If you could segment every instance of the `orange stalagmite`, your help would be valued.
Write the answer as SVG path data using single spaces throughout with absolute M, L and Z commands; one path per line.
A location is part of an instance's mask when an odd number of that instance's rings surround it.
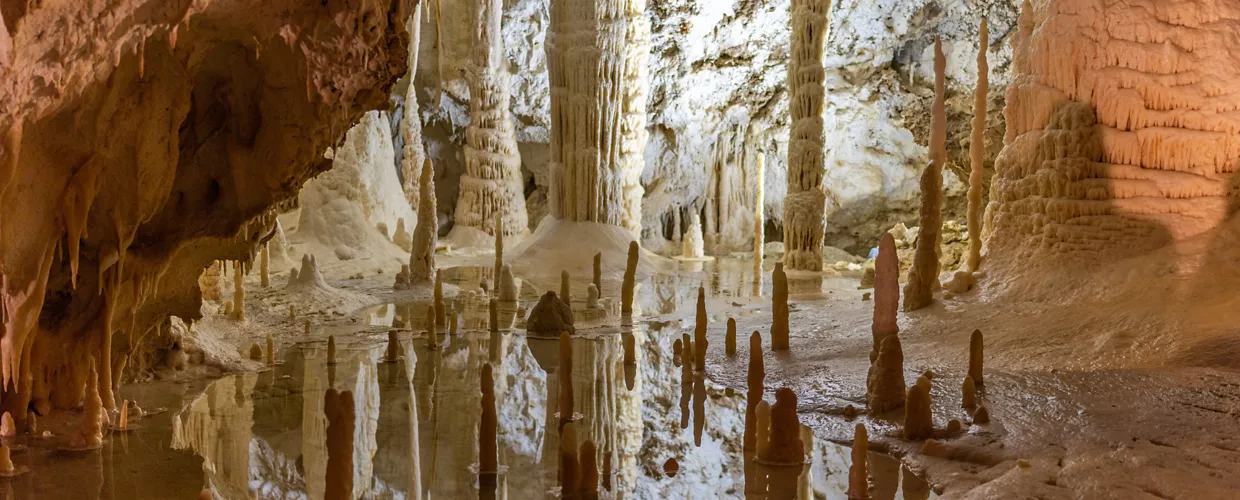
M 942 51 L 941 40 L 936 37 L 934 66 L 935 72 L 935 98 L 932 110 L 930 148 L 930 161 L 921 177 L 920 231 L 917 240 L 913 266 L 909 272 L 908 282 L 905 287 L 903 310 L 914 311 L 930 305 L 938 282 L 941 227 L 942 171 L 947 162 L 946 142 L 945 75 L 946 61 Z
M 756 438 L 757 430 L 756 409 L 763 396 L 765 374 L 760 334 L 756 330 L 750 337 L 750 354 L 748 370 L 745 428 L 743 444 L 745 451 L 750 452 L 755 451 L 757 443 Z
M 598 498 L 599 474 L 597 463 L 597 453 L 595 444 L 590 440 L 586 440 L 581 444 L 578 457 L 580 469 L 580 485 L 583 500 L 593 500 Z
M 898 334 L 899 330 L 897 319 L 900 295 L 899 282 L 899 259 L 896 252 L 894 237 L 889 233 L 884 233 L 878 247 L 878 255 L 875 262 L 875 277 L 874 308 L 872 324 L 873 344 L 870 359 L 872 364 L 878 356 L 882 341 L 888 336 Z
M 631 241 L 629 245 L 626 266 L 622 284 L 622 314 L 631 314 L 633 310 L 634 291 L 635 285 L 636 272 L 639 256 L 639 248 L 636 241 Z
M 324 498 L 328 500 L 347 500 L 353 497 L 353 450 L 355 415 L 355 406 L 352 391 L 339 392 L 334 389 L 328 389 L 324 403 L 324 410 L 327 421 L 325 446 L 328 454 L 326 469 Z
M 970 148 L 970 163 L 971 169 L 969 179 L 967 224 L 969 239 L 969 247 L 965 270 L 970 273 L 977 271 L 981 261 L 981 248 L 983 176 L 985 148 L 984 137 L 986 124 L 987 104 L 989 85 L 988 79 L 989 67 L 987 60 L 989 42 L 988 23 L 984 17 L 980 24 L 979 43 L 979 50 L 977 58 L 977 84 L 976 84 Z
M 736 322 L 734 318 L 728 318 L 727 324 L 727 328 L 725 336 L 725 352 L 727 356 L 734 356 L 736 353 Z
M 562 496 L 566 498 L 575 497 L 580 490 L 581 484 L 580 464 L 578 454 L 577 439 L 574 422 L 567 422 L 560 431 L 561 436 L 560 459 L 560 479 Z
M 794 392 L 788 388 L 781 388 L 776 393 L 776 403 L 770 407 L 770 428 L 765 449 L 758 448 L 766 453 L 759 454 L 759 459 L 774 464 L 800 464 L 804 459 L 804 444 L 800 437 L 801 426 L 796 410 L 797 398 Z
M 773 290 L 772 307 L 773 315 L 771 331 L 771 349 L 775 351 L 786 350 L 790 349 L 789 334 L 789 317 L 787 277 L 782 262 L 776 264 L 773 273 Z
M 855 427 L 854 438 L 851 450 L 851 456 L 852 464 L 849 469 L 847 497 L 851 500 L 864 500 L 869 499 L 868 486 L 867 460 L 869 443 L 867 430 L 863 424 L 858 423 Z
M 93 449 L 102 446 L 102 432 L 101 421 L 107 416 L 103 414 L 103 403 L 99 394 L 98 369 L 92 356 L 88 364 L 86 379 L 87 381 L 85 392 L 81 421 L 70 440 L 70 447 L 78 449 Z
M 694 340 L 695 368 L 699 371 L 705 371 L 705 361 L 708 342 L 706 338 L 707 326 L 708 320 L 705 303 L 705 292 L 704 287 L 699 286 L 698 291 Z
M 973 380 L 975 384 L 979 386 L 983 384 L 983 363 L 984 353 L 983 336 L 981 331 L 976 329 L 971 333 L 970 344 L 970 350 L 968 368 L 968 374 Z
M 908 388 L 905 404 L 905 413 L 902 432 L 905 439 L 914 440 L 920 440 L 930 437 L 934 430 L 933 425 L 930 391 L 931 386 L 930 381 L 923 376 L 919 378 L 915 384 Z

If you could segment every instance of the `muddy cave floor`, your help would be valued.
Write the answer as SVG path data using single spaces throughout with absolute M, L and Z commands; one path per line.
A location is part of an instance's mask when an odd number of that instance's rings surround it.
M 855 422 L 865 422 L 871 435 L 871 492 L 875 498 L 921 497 L 919 480 L 944 498 L 1226 498 L 1240 487 L 1240 371 L 1159 361 L 1160 346 L 1142 346 L 1129 322 L 1110 327 L 1096 307 L 988 300 L 977 292 L 939 301 L 928 310 L 899 314 L 907 384 L 927 370 L 934 372 L 932 394 L 936 428 L 944 429 L 951 418 L 965 422 L 964 431 L 941 439 L 946 449 L 930 457 L 919 453 L 922 444 L 897 437 L 902 410 L 883 415 L 864 415 L 872 304 L 858 287 L 859 274 L 825 275 L 790 273 L 791 352 L 765 353 L 767 401 L 779 387 L 790 387 L 799 395 L 799 420 L 813 432 L 815 470 L 808 481 L 816 498 L 841 498 L 847 483 L 848 449 Z M 404 315 L 410 326 L 398 330 L 408 360 L 428 358 L 423 332 L 430 288 L 393 292 L 391 266 L 362 261 L 324 263 L 321 270 L 332 285 L 367 297 L 368 308 L 351 312 L 299 311 L 289 320 L 288 305 L 299 299 L 284 288 L 285 277 L 273 274 L 272 287 L 261 289 L 256 271 L 246 278 L 248 321 L 238 324 L 212 309 L 191 335 L 218 339 L 202 343 L 243 352 L 272 333 L 282 365 L 265 372 L 259 362 L 236 361 L 247 373 L 222 376 L 218 369 L 195 366 L 156 382 L 126 384 L 118 395 L 164 411 L 140 420 L 137 430 L 109 436 L 102 452 L 71 454 L 31 438 L 27 449 L 15 449 L 14 461 L 33 470 L 0 486 L 18 498 L 187 498 L 209 482 L 219 497 L 278 497 L 281 491 L 315 492 L 309 449 L 287 456 L 269 452 L 281 439 L 301 441 L 314 416 L 300 404 L 260 402 L 276 394 L 300 393 L 308 402 L 324 382 L 307 383 L 307 374 L 322 369 L 326 336 L 335 334 L 341 354 L 365 360 L 360 366 L 379 366 L 393 319 Z M 758 330 L 769 348 L 771 258 L 766 261 L 759 294 L 755 295 L 750 260 L 722 258 L 709 263 L 665 262 L 641 283 L 632 327 L 621 326 L 617 303 L 602 311 L 583 312 L 587 276 L 572 280 L 579 335 L 607 351 L 599 365 L 620 356 L 624 332 L 638 335 L 644 389 L 638 388 L 638 454 L 626 480 L 636 484 L 628 494 L 745 496 L 739 444 L 743 416 L 749 333 Z M 692 330 L 697 286 L 706 287 L 709 320 L 706 378 L 710 394 L 706 423 L 708 453 L 694 446 L 692 434 L 677 427 L 689 390 L 672 362 L 671 343 Z M 469 356 L 487 342 L 485 302 L 466 297 L 490 271 L 491 256 L 440 256 L 447 300 L 462 313 L 461 335 L 444 341 Z M 545 430 L 555 408 L 545 416 L 517 415 L 512 421 L 535 421 L 525 439 L 508 439 L 500 459 L 514 468 L 509 491 L 554 493 L 557 439 Z M 959 404 L 970 333 L 975 327 L 986 334 L 986 379 L 979 396 L 991 413 L 991 423 L 973 426 Z M 502 333 L 507 351 L 520 344 L 548 373 L 532 383 L 516 376 L 527 403 L 555 406 L 555 352 L 516 327 Z M 441 367 L 439 378 L 460 379 L 455 393 L 477 405 L 477 364 L 459 360 Z M 520 303 L 530 309 L 543 290 L 559 290 L 558 269 L 524 275 Z M 434 442 L 474 450 L 477 429 L 461 424 L 428 430 Z M 222 422 L 248 412 L 255 436 L 266 419 L 272 443 L 261 445 Z M 391 381 L 393 367 L 365 376 L 357 367 L 340 369 L 327 384 L 346 385 L 369 376 Z M 726 357 L 723 336 L 728 316 L 738 320 L 738 353 Z M 519 484 L 523 461 L 542 454 L 538 484 Z M 666 457 L 680 460 L 682 483 L 697 479 L 703 484 L 681 485 L 661 472 Z M 387 451 L 382 429 L 373 468 L 378 479 L 386 454 L 408 454 L 410 446 Z M 40 426 L 65 434 L 76 414 L 42 418 Z M 619 275 L 604 274 L 603 297 L 619 297 Z M 457 496 L 475 485 L 461 469 L 450 488 Z M 416 395 L 428 376 L 412 364 L 406 366 Z M 463 468 L 470 456 L 443 459 L 442 467 Z M 534 370 L 533 361 L 516 359 L 502 364 Z M 842 416 L 847 404 L 863 410 L 854 420 Z M 502 438 L 505 431 L 505 396 L 499 396 Z M 903 482 L 876 476 L 904 469 Z M 722 463 L 724 471 L 704 470 L 712 460 Z M 308 337 L 302 329 L 307 318 L 313 326 Z M 453 360 L 450 346 L 441 359 Z

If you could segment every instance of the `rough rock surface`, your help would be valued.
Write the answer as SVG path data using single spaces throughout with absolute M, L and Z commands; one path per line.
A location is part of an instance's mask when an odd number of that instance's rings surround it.
M 547 291 L 530 312 L 527 321 L 527 328 L 528 332 L 545 333 L 557 333 L 564 332 L 571 333 L 575 331 L 573 325 L 573 314 L 570 307 L 556 296 L 555 292 Z

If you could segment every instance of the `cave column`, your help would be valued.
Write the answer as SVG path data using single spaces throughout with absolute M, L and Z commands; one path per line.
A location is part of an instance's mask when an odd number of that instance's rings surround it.
M 825 94 L 822 84 L 824 79 L 823 54 L 827 31 L 830 0 L 792 0 L 790 17 L 792 26 L 788 81 L 790 99 L 789 108 L 791 119 L 786 197 L 784 201 L 785 249 L 784 264 L 788 269 L 818 271 L 822 270 L 822 250 L 824 231 L 825 192 L 823 182 L 826 167 L 823 105 Z
M 508 235 L 518 235 L 528 232 L 528 220 L 523 193 L 521 161 L 509 108 L 510 97 L 509 80 L 501 33 L 503 0 L 469 0 L 474 32 L 473 45 L 467 77 L 470 89 L 471 122 L 467 130 L 467 143 L 465 149 L 466 173 L 460 178 L 460 192 L 455 213 L 457 227 L 472 227 L 494 235 L 497 229 Z M 495 228 L 496 214 L 501 214 L 501 228 Z
M 551 97 L 551 214 L 561 220 L 600 222 L 624 227 L 636 237 L 640 232 L 642 187 L 640 181 L 647 135 L 646 125 L 647 60 L 650 44 L 650 30 L 645 0 L 551 0 L 551 18 L 546 41 Z

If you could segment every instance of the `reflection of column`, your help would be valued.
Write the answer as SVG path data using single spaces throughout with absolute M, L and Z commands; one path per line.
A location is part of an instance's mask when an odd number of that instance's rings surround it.
M 213 488 L 225 498 L 252 498 L 249 488 L 250 477 L 249 462 L 253 420 L 253 401 L 250 395 L 259 375 L 255 373 L 246 373 L 223 378 L 210 385 L 207 389 L 205 397 L 199 398 L 173 420 L 172 449 L 190 449 L 204 458 L 203 467 Z
M 403 360 L 394 363 L 377 365 L 379 380 L 379 408 L 376 433 L 377 441 L 383 444 L 374 458 L 375 487 L 371 492 L 373 497 L 392 497 L 396 491 L 410 492 L 408 485 L 413 479 L 410 464 L 414 448 L 410 444 L 409 436 L 411 419 L 417 418 L 413 410 L 412 388 L 406 369 L 407 361 Z
M 305 350 L 305 369 L 303 377 L 302 442 L 302 457 L 307 491 L 309 498 L 323 498 L 325 490 L 325 480 L 327 456 L 325 440 L 327 421 L 323 409 L 323 403 L 328 385 L 328 367 L 326 363 L 326 354 L 325 349 Z M 342 360 L 347 357 L 347 351 L 340 350 L 337 354 L 337 359 Z

